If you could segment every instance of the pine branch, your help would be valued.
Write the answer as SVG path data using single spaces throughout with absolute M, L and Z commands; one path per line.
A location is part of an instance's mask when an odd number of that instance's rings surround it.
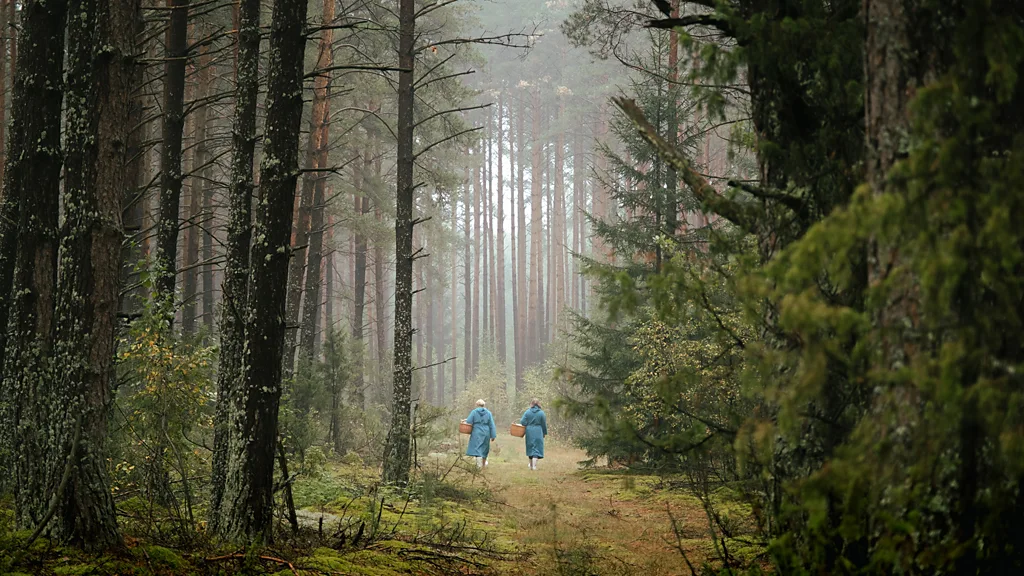
M 777 190 L 760 188 L 749 183 L 735 180 L 728 180 L 728 186 L 739 189 L 759 199 L 776 201 L 799 215 L 806 215 L 806 205 L 803 201 L 796 197 L 787 195 Z
M 721 196 L 693 166 L 691 161 L 687 158 L 674 146 L 663 139 L 645 117 L 643 112 L 632 99 L 614 96 L 613 101 L 634 124 L 642 138 L 654 147 L 662 159 L 672 166 L 701 203 L 705 210 L 719 215 L 748 232 L 756 232 L 758 216 L 751 207 Z
M 714 14 L 702 14 L 700 15 L 692 15 L 676 18 L 670 18 L 655 20 L 651 20 L 645 23 L 645 27 L 659 29 L 672 29 L 681 27 L 696 26 L 704 26 L 714 28 L 731 37 L 735 38 L 735 31 L 728 21 Z

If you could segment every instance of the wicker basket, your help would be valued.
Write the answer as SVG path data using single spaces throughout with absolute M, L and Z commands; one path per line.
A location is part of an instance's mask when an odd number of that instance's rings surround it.
M 518 423 L 512 423 L 511 426 L 510 433 L 512 436 L 521 438 L 525 436 L 526 431 L 526 427 Z
M 473 429 L 473 425 L 464 420 L 459 423 L 459 433 L 461 434 L 468 435 L 472 433 Z

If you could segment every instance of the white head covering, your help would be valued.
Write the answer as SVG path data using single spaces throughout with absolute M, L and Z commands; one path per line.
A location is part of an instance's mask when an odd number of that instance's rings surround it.
M 479 407 L 484 407 L 486 404 L 486 402 L 482 399 L 478 399 L 475 404 Z

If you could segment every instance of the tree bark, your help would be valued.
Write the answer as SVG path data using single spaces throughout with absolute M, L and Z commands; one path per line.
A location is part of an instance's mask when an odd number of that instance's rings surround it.
M 478 281 L 481 285 L 480 328 L 479 336 L 481 343 L 486 344 L 490 339 L 490 260 L 488 220 L 489 208 L 489 156 L 488 152 L 490 136 L 488 133 L 481 145 L 480 188 L 480 202 L 478 208 L 480 215 L 480 235 L 477 247 L 480 253 L 481 264 L 480 271 L 481 275 Z
M 55 383 L 52 401 L 65 416 L 46 423 L 52 430 L 63 428 L 62 439 L 81 440 L 72 450 L 75 455 L 74 472 L 61 497 L 55 532 L 60 538 L 93 550 L 122 546 L 107 469 L 106 446 L 108 435 L 107 413 L 111 401 L 123 236 L 121 210 L 126 180 L 127 149 L 135 63 L 134 25 L 139 8 L 137 0 L 74 0 L 68 8 L 75 16 L 68 25 L 67 151 L 63 201 L 66 234 L 62 237 L 56 302 L 55 349 Z M 49 469 L 55 473 L 67 464 L 62 453 Z
M 212 462 L 210 519 L 211 529 L 216 533 L 221 532 L 221 508 L 227 475 L 228 435 L 230 412 L 241 371 L 245 341 L 245 313 L 248 308 L 247 288 L 252 229 L 253 168 L 256 138 L 256 116 L 259 81 L 260 21 L 260 0 L 240 0 L 238 30 L 234 120 L 233 118 L 231 171 L 228 197 L 229 205 L 226 264 L 222 289 L 221 333 L 217 388 L 217 402 L 214 419 L 214 446 Z
M 464 260 L 463 264 L 464 270 L 464 360 L 463 365 L 464 379 L 464 385 L 467 389 L 472 376 L 473 365 L 472 346 L 473 333 L 472 328 L 472 323 L 474 302 L 472 289 L 471 246 L 471 191 L 470 169 L 466 166 L 464 176 L 464 219 L 463 226 Z
M 366 319 L 365 321 L 367 273 L 367 238 L 362 228 L 368 224 L 365 220 L 370 208 L 370 201 L 366 194 L 367 182 L 365 176 L 371 168 L 369 145 L 363 153 L 363 165 L 355 167 L 357 192 L 354 198 L 354 211 L 359 221 L 354 228 L 353 310 L 352 332 L 355 358 L 353 359 L 354 369 L 353 391 L 360 395 L 365 385 L 365 357 L 366 353 L 364 341 Z
M 227 478 L 222 504 L 221 535 L 235 542 L 267 542 L 272 539 L 273 475 L 281 385 L 286 291 L 295 188 L 298 177 L 298 147 L 302 110 L 303 60 L 307 3 L 303 0 L 275 0 L 273 10 L 270 45 L 264 155 L 260 170 L 261 193 L 251 258 L 242 376 L 232 398 L 231 423 L 228 432 Z
M 552 240 L 552 248 L 554 252 L 554 268 L 552 279 L 554 286 L 554 303 L 552 307 L 553 312 L 551 320 L 553 333 L 555 336 L 561 327 L 562 313 L 565 303 L 566 248 L 565 244 L 566 228 L 564 179 L 564 159 L 565 137 L 562 121 L 564 114 L 564 97 L 559 97 L 556 120 L 556 131 L 554 181 L 554 222 Z
M 377 361 L 378 373 L 386 369 L 390 361 L 388 356 L 387 320 L 388 280 L 385 265 L 386 258 L 383 245 L 378 241 L 374 246 L 374 273 L 375 337 L 377 352 Z M 379 207 L 375 211 L 375 216 L 378 222 L 383 221 L 383 215 Z M 380 177 L 379 162 L 376 169 L 376 175 Z
M 471 247 L 473 255 L 472 291 L 473 295 L 472 304 L 472 330 L 470 338 L 472 347 L 471 354 L 471 374 L 475 379 L 479 366 L 480 338 L 480 318 L 482 308 L 480 304 L 481 288 L 481 236 L 480 232 L 481 226 L 481 197 L 480 154 L 479 150 L 475 150 L 473 154 L 474 165 L 472 175 L 473 199 L 472 203 L 473 217 L 473 237 Z
M 149 182 L 149 166 L 146 142 L 148 131 L 145 110 L 147 96 L 136 90 L 128 121 L 130 128 L 127 145 L 128 173 L 122 206 L 123 226 L 126 236 L 123 251 L 121 301 L 118 309 L 125 314 L 136 314 L 142 307 L 146 293 L 141 281 L 140 266 L 144 258 L 142 248 L 145 235 L 145 197 Z M 141 10 L 136 10 L 133 27 L 135 38 L 142 38 L 146 23 Z M 146 77 L 145 66 L 136 66 L 133 72 L 132 86 L 142 86 Z
M 194 119 L 194 146 L 189 188 L 188 224 L 186 230 L 185 264 L 183 296 L 182 330 L 187 334 L 195 333 L 197 324 L 200 270 L 199 264 L 201 237 L 206 235 L 205 230 L 209 225 L 201 222 L 209 217 L 203 213 L 207 185 L 209 158 L 207 137 L 208 107 L 204 102 L 209 95 L 209 75 L 210 59 L 208 53 L 208 45 L 200 46 L 195 95 L 195 101 L 200 102 L 196 109 Z M 197 26 L 198 35 L 202 35 L 202 26 Z
M 51 411 L 62 408 L 52 400 L 44 363 L 51 358 L 57 259 L 59 198 L 61 174 L 61 119 L 66 3 L 61 1 L 26 3 L 21 11 L 21 33 L 18 43 L 23 61 L 14 76 L 8 161 L 4 184 L 2 267 L 5 300 L 0 313 L 7 329 L 0 332 L 9 337 L 4 350 L 3 401 L 5 445 L 11 447 L 16 520 L 21 528 L 36 528 L 46 513 L 52 479 L 61 475 L 51 464 L 67 455 L 69 447 L 61 435 L 49 436 Z
M 573 237 L 573 250 L 576 255 L 572 260 L 571 284 L 572 288 L 572 308 L 581 312 L 583 308 L 582 294 L 584 280 L 580 273 L 578 257 L 583 254 L 583 236 L 582 232 L 583 208 L 586 204 L 585 195 L 584 164 L 583 149 L 579 133 L 575 133 L 573 137 Z
M 542 337 L 542 317 L 543 311 L 541 275 L 544 269 L 544 263 L 542 259 L 542 241 L 543 225 L 542 218 L 543 188 L 543 145 L 541 139 L 541 113 L 538 90 L 534 89 L 532 93 L 531 154 L 531 201 L 529 293 L 527 316 L 527 332 L 525 336 L 527 346 L 525 362 L 528 366 L 539 361 L 540 345 Z
M 182 188 L 182 142 L 185 118 L 184 107 L 185 77 L 188 52 L 188 30 L 189 0 L 167 0 L 169 18 L 165 38 L 164 88 L 160 195 L 160 218 L 157 231 L 156 248 L 156 292 L 161 304 L 167 307 L 168 323 L 173 323 L 179 229 L 179 213 Z
M 426 372 L 426 397 L 436 405 L 440 405 L 441 401 L 436 394 L 436 385 L 434 359 L 434 345 L 435 327 L 434 323 L 435 301 L 432 274 L 428 266 L 421 265 L 420 273 L 421 281 L 421 287 L 425 289 L 425 294 L 427 298 L 427 305 L 425 309 L 424 333 L 421 338 L 424 348 L 425 358 L 421 361 L 421 365 Z
M 6 115 L 7 97 L 7 56 L 8 2 L 13 4 L 14 0 L 3 0 L 0 4 L 0 31 L 4 31 L 0 36 L 0 182 L 3 181 L 6 159 L 6 137 L 7 119 Z
M 520 347 L 519 298 L 517 264 L 516 204 L 516 145 L 513 135 L 513 122 L 512 105 L 510 101 L 509 106 L 509 162 L 510 196 L 513 204 L 512 217 L 510 223 L 510 243 L 511 251 L 510 255 L 511 283 L 513 335 L 512 343 L 513 381 L 516 392 L 520 392 Z
M 458 200 L 457 191 L 453 189 L 451 195 L 451 202 L 452 218 L 451 229 L 453 237 L 451 256 L 451 312 L 450 316 L 452 325 L 451 332 L 451 357 L 456 358 L 452 364 L 452 399 L 456 398 L 458 394 L 457 380 L 458 370 L 458 332 L 458 301 L 457 266 L 458 252 L 457 245 L 454 239 L 458 232 Z
M 215 271 L 212 261 L 214 257 L 214 240 L 213 236 L 214 218 L 213 189 L 210 174 L 213 161 L 210 145 L 207 140 L 206 129 L 209 116 L 209 105 L 203 105 L 197 115 L 197 132 L 196 153 L 200 184 L 203 220 L 201 235 L 202 243 L 201 259 L 202 264 L 202 320 L 210 335 L 213 330 L 215 310 L 214 277 Z M 200 69 L 198 75 L 199 86 L 198 97 L 204 99 L 212 97 L 212 85 L 213 63 L 208 51 L 208 47 L 204 45 L 200 57 Z M 203 132 L 202 137 L 197 133 L 200 128 Z
M 407 484 L 411 460 L 411 435 L 410 420 L 412 375 L 411 354 L 412 275 L 413 257 L 412 248 L 414 191 L 413 173 L 414 89 L 415 0 L 399 0 L 399 47 L 398 128 L 396 229 L 396 265 L 394 353 L 394 398 L 392 420 L 384 466 L 383 481 L 400 484 Z
M 308 134 L 303 165 L 305 172 L 301 179 L 301 189 L 292 229 L 291 256 L 288 265 L 287 298 L 285 319 L 286 329 L 284 340 L 284 361 L 283 374 L 285 379 L 291 379 L 296 367 L 296 353 L 299 340 L 299 326 L 304 290 L 311 224 L 312 207 L 316 185 L 315 170 L 317 159 L 317 140 L 319 132 L 317 113 L 318 101 L 315 92 L 308 128 Z
M 517 259 L 515 265 L 518 270 L 518 310 L 517 321 L 519 328 L 519 333 L 516 345 L 516 391 L 519 395 L 525 391 L 524 373 L 529 357 L 528 349 L 529 333 L 529 318 L 527 312 L 529 304 L 529 295 L 527 291 L 526 250 L 525 187 L 525 168 L 524 135 L 526 122 L 525 117 L 525 98 L 520 96 L 517 117 L 517 145 L 519 161 L 517 167 L 517 216 L 519 236 L 517 241 L 518 249 Z
M 501 364 L 505 366 L 507 359 L 507 345 L 506 330 L 505 265 L 504 208 L 504 183 L 503 166 L 504 144 L 504 98 L 505 94 L 503 89 L 499 96 L 497 120 L 497 227 L 496 250 L 496 323 L 498 358 Z
M 489 345 L 492 351 L 496 351 L 497 343 L 497 280 L 494 221 L 494 190 L 493 173 L 494 169 L 493 158 L 493 132 L 487 139 L 487 160 L 486 201 L 487 207 L 485 220 L 486 224 L 487 257 L 488 263 L 488 276 L 487 280 L 488 292 L 488 333 L 490 340 Z M 488 117 L 493 123 L 493 115 Z
M 322 305 L 321 287 L 324 227 L 326 207 L 326 188 L 329 163 L 329 139 L 331 72 L 325 71 L 333 65 L 333 30 L 329 29 L 335 18 L 335 0 L 323 0 L 322 24 L 325 29 L 321 34 L 316 70 L 320 70 L 314 81 L 313 119 L 311 124 L 316 134 L 316 166 L 318 171 L 312 174 L 315 180 L 310 217 L 309 245 L 306 251 L 305 297 L 303 307 L 300 352 L 314 359 L 319 357 L 316 342 L 318 331 L 317 318 Z

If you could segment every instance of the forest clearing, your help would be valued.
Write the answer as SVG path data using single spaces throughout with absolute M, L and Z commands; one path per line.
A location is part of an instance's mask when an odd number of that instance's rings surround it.
M 0 575 L 365 574 L 984 576 L 1024 573 L 1024 225 L 1024 7 L 1021 0 L 0 0 Z

